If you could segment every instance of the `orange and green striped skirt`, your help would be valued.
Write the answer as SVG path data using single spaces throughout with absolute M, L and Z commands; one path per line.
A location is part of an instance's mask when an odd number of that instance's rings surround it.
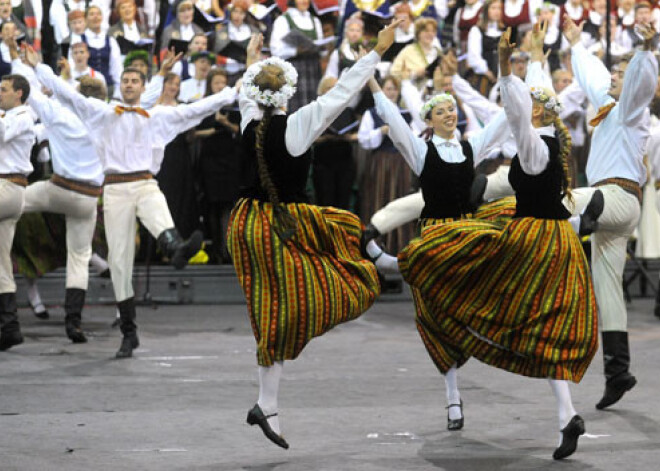
M 331 207 L 322 207 L 304 204 L 287 204 L 287 210 L 299 221 L 294 237 L 284 241 L 273 228 L 273 204 L 253 199 L 241 199 L 231 213 L 228 234 L 228 244 L 238 278 L 245 295 L 253 332 L 257 343 L 257 361 L 260 366 L 271 366 L 273 362 L 295 359 L 311 339 L 321 335 L 339 324 L 357 318 L 370 307 L 380 293 L 380 285 L 375 266 L 361 255 L 360 242 L 363 227 L 358 217 L 350 212 Z
M 588 264 L 580 243 L 568 221 L 527 218 L 513 219 L 508 222 L 497 220 L 462 220 L 441 224 L 425 225 L 420 238 L 413 240 L 399 255 L 399 264 L 403 277 L 414 289 L 416 303 L 422 305 L 417 310 L 417 326 L 426 348 L 439 371 L 445 373 L 455 364 L 460 366 L 472 356 L 487 364 L 525 376 L 580 381 L 598 348 L 597 311 Z

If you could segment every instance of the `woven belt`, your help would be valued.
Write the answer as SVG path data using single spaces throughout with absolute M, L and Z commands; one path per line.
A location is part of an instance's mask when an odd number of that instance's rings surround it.
M 641 205 L 642 199 L 642 191 L 638 183 L 634 181 L 622 178 L 607 178 L 609 179 L 602 180 L 591 186 L 595 187 L 612 184 L 616 185 L 620 187 L 625 191 L 631 194 L 636 197 Z
M 655 188 L 656 190 L 660 190 L 660 181 L 656 181 L 655 184 Z
M 91 197 L 99 197 L 102 193 L 102 187 L 88 183 L 69 179 L 56 174 L 52 174 L 50 182 L 62 188 L 76 192 Z
M 117 174 L 109 174 L 105 176 L 104 185 L 110 184 L 123 183 L 135 182 L 143 180 L 149 180 L 154 178 L 152 173 L 148 171 L 142 171 L 138 172 Z
M 513 158 L 504 158 L 500 164 L 500 165 L 505 166 L 511 166 Z
M 27 187 L 28 183 L 27 177 L 25 175 L 18 173 L 10 173 L 8 174 L 0 174 L 0 179 L 7 180 L 15 184 L 23 187 Z

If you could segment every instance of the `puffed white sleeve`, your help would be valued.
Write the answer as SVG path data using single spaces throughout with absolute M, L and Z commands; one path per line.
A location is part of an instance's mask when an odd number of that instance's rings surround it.
M 549 160 L 549 149 L 545 143 L 538 134 L 532 124 L 532 100 L 528 86 L 517 77 L 512 75 L 500 78 L 502 98 L 507 119 L 516 142 L 521 166 L 524 172 L 530 175 L 538 175 L 547 167 Z

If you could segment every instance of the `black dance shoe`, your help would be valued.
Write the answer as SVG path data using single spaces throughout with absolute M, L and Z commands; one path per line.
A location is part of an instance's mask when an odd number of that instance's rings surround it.
M 637 383 L 636 378 L 630 373 L 626 372 L 617 376 L 606 382 L 606 386 L 604 394 L 600 401 L 596 406 L 597 409 L 601 410 L 618 402 L 626 392 L 632 389 Z
M 122 341 L 120 348 L 117 352 L 115 356 L 118 359 L 131 358 L 133 350 L 139 347 L 139 337 L 135 334 L 133 335 L 124 335 Z
M 269 417 L 276 416 L 277 413 L 265 415 L 257 403 L 248 413 L 246 421 L 250 425 L 259 425 L 262 431 L 267 438 L 277 445 L 285 449 L 289 449 L 289 445 L 281 435 L 276 434 L 269 425 L 267 420 Z
M 5 351 L 12 347 L 23 343 L 24 340 L 20 330 L 10 332 L 4 332 L 0 333 L 0 351 Z
M 50 316 L 48 311 L 42 303 L 40 303 L 35 306 L 34 306 L 30 303 L 29 303 L 33 313 L 37 318 L 44 320 L 48 320 Z M 39 308 L 40 307 L 44 309 L 37 312 L 37 308 Z
M 453 407 L 459 407 L 461 412 L 461 419 L 450 419 L 448 412 L 447 419 L 447 429 L 450 431 L 455 431 L 463 429 L 464 424 L 463 405 L 463 401 L 461 400 L 460 404 L 451 404 L 445 408 L 449 409 Z
M 590 235 L 598 229 L 598 217 L 602 214 L 604 207 L 604 198 L 601 190 L 596 190 L 586 208 L 580 218 L 579 235 L 582 236 Z
M 585 428 L 583 419 L 579 415 L 575 415 L 564 429 L 561 430 L 562 436 L 562 441 L 559 447 L 554 450 L 553 459 L 558 460 L 568 457 L 576 451 L 579 436 L 585 434 Z

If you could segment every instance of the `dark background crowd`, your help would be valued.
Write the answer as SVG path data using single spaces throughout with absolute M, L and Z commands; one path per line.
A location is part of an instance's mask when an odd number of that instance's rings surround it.
M 331 89 L 344 69 L 356 62 L 359 48 L 372 48 L 378 30 L 394 17 L 404 19 L 396 33 L 396 43 L 382 59 L 378 73 L 385 95 L 398 105 L 413 129 L 421 131 L 413 118 L 418 111 L 402 98 L 402 81 L 412 84 L 422 100 L 438 92 L 454 93 L 451 77 L 443 76 L 438 60 L 450 51 L 459 58 L 459 74 L 487 101 L 498 104 L 497 42 L 504 29 L 512 27 L 519 48 L 512 58 L 514 73 L 524 78 L 528 63 L 528 33 L 537 20 L 548 21 L 546 69 L 559 93 L 572 83 L 570 48 L 560 31 L 565 13 L 583 26 L 582 43 L 612 67 L 642 42 L 635 32 L 635 23 L 651 23 L 660 31 L 660 7 L 656 1 L 612 0 L 608 16 L 606 0 L 556 0 L 551 3 L 531 0 L 429 0 L 390 2 L 386 0 L 297 0 L 260 3 L 252 0 L 183 0 L 174 2 L 151 0 L 0 0 L 0 76 L 11 73 L 11 62 L 5 41 L 12 36 L 31 44 L 41 53 L 44 62 L 73 83 L 85 74 L 105 81 L 110 96 L 118 100 L 117 85 L 123 67 L 141 67 L 149 78 L 154 77 L 167 50 L 172 49 L 185 55 L 164 80 L 158 104 L 168 106 L 191 102 L 235 84 L 245 69 L 246 47 L 252 33 L 264 34 L 264 54 L 277 55 L 293 63 L 299 74 L 298 89 L 288 108 L 290 113 Z M 183 133 L 167 146 L 158 179 L 183 238 L 199 228 L 205 230 L 207 259 L 202 255 L 199 263 L 230 263 L 225 236 L 229 214 L 240 192 L 241 153 L 240 118 L 237 103 L 205 119 L 198 127 Z M 321 205 L 337 206 L 356 212 L 366 224 L 374 211 L 394 199 L 416 191 L 416 181 L 387 136 L 387 128 L 374 111 L 370 94 L 363 91 L 314 146 L 314 162 L 308 185 L 310 200 Z M 573 186 L 585 185 L 584 173 L 589 143 L 588 118 L 595 113 L 583 101 L 563 117 L 573 137 L 572 174 Z M 464 139 L 486 125 L 476 104 L 467 105 L 458 95 L 460 130 Z M 52 171 L 42 150 L 48 142 L 35 144 L 33 180 L 48 177 Z M 158 255 L 146 231 L 139 232 L 139 259 L 155 261 Z M 384 241 L 388 251 L 397 252 L 414 232 L 411 227 Z M 490 174 L 509 157 L 498 152 L 478 170 Z M 658 92 L 651 111 L 658 116 Z

